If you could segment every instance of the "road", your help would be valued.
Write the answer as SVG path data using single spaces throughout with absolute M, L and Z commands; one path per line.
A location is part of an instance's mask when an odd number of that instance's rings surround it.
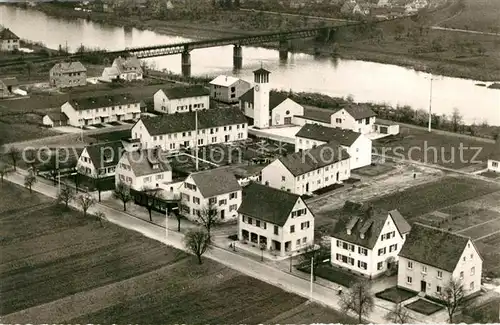
M 495 33 L 478 31 L 470 30 L 459 29 L 449 28 L 437 26 L 432 26 L 431 29 L 436 30 L 450 31 L 457 32 L 474 34 L 487 35 L 492 36 L 496 36 L 500 37 L 500 33 Z

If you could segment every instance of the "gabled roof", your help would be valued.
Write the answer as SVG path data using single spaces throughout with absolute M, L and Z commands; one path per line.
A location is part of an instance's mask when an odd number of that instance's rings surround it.
M 303 117 L 307 119 L 330 124 L 331 122 L 331 115 L 340 109 L 333 110 L 307 106 L 308 105 L 304 106 L 304 113 Z
M 17 86 L 19 83 L 16 77 L 8 77 L 6 78 L 1 78 L 0 81 L 2 83 L 7 87 L 12 86 Z
M 288 98 L 287 96 L 280 93 L 271 92 L 269 96 L 269 107 L 271 111 L 275 108 Z M 253 105 L 254 105 L 254 87 L 252 87 L 240 97 L 240 101 L 249 103 Z
M 357 120 L 360 119 L 376 116 L 376 113 L 369 107 L 365 104 L 353 104 L 355 105 L 350 105 L 343 108 L 349 113 L 349 114 Z
M 317 124 L 305 124 L 294 136 L 299 137 L 325 142 L 335 141 L 344 146 L 351 146 L 361 135 L 361 134 L 348 129 L 332 128 Z
M 100 108 L 120 105 L 131 104 L 136 104 L 140 102 L 129 94 L 116 94 L 114 95 L 103 95 L 95 97 L 91 97 L 81 98 L 69 100 L 69 102 L 75 110 L 83 110 Z
M 405 234 L 409 232 L 410 232 L 411 228 L 410 224 L 408 223 L 397 209 L 396 209 L 389 211 L 389 214 L 392 218 L 400 234 Z
M 295 176 L 299 176 L 312 171 L 332 164 L 339 161 L 349 159 L 350 157 L 346 150 L 337 143 L 333 141 L 302 152 L 296 152 L 292 154 L 278 158 L 279 161 Z
M 210 81 L 210 84 L 216 85 L 224 87 L 229 87 L 241 79 L 235 77 L 223 75 L 219 75 L 219 76 Z
M 177 99 L 194 97 L 205 96 L 209 96 L 210 94 L 209 90 L 203 86 L 199 85 L 195 85 L 193 86 L 178 87 L 168 88 L 162 89 L 162 90 L 166 96 L 170 99 Z
M 399 254 L 399 256 L 441 269 L 449 272 L 453 272 L 468 242 L 470 238 L 433 227 L 428 226 L 418 223 L 414 223 L 410 232 Z
M 154 149 L 148 150 L 143 150 L 127 152 L 124 153 L 124 156 L 128 161 L 135 176 L 139 177 L 161 173 L 172 170 L 171 169 L 170 165 L 167 161 L 166 157 L 162 156 L 161 152 Z
M 377 118 L 376 119 L 374 124 L 386 126 L 398 125 L 398 123 L 393 121 Z
M 284 226 L 297 201 L 301 198 L 299 195 L 289 192 L 280 190 L 253 182 L 250 183 L 250 184 L 243 188 L 243 197 L 242 202 L 238 210 L 238 212 L 247 216 L 251 217 L 280 226 Z
M 148 131 L 150 135 L 161 135 L 195 130 L 195 111 L 190 112 L 170 114 L 165 114 L 159 117 L 150 117 L 142 118 L 141 120 Z M 248 123 L 241 110 L 237 108 L 218 108 L 216 109 L 207 109 L 197 111 L 198 119 L 198 129 L 204 129 L 229 125 Z
M 63 62 L 57 63 L 53 66 L 51 70 L 56 71 L 60 73 L 67 73 L 82 72 L 86 72 L 87 70 L 81 62 L 77 61 L 73 61 L 71 62 Z
M 100 143 L 92 145 L 85 147 L 86 150 L 93 164 L 96 169 L 114 166 L 116 166 L 121 157 L 121 155 L 123 152 L 123 145 L 121 141 L 111 141 L 113 142 Z
M 197 172 L 190 175 L 203 196 L 203 197 L 207 198 L 219 195 L 238 191 L 242 189 L 233 173 L 226 167 Z
M 253 71 L 254 74 L 270 74 L 271 72 L 261 67 L 261 68 L 258 69 Z
M 60 121 L 65 122 L 69 119 L 65 113 L 59 112 L 51 112 L 46 114 L 53 122 Z
M 497 140 L 496 144 L 495 142 L 495 147 L 493 151 L 489 156 L 488 159 L 498 161 L 500 161 L 500 140 Z
M 135 72 L 142 72 L 141 64 L 137 57 L 133 56 L 125 58 L 124 58 L 120 56 L 114 60 L 112 66 L 116 66 L 120 73 Z
M 7 28 L 2 28 L 4 29 L 0 29 L 0 40 L 19 40 L 20 38 L 16 35 L 9 29 Z

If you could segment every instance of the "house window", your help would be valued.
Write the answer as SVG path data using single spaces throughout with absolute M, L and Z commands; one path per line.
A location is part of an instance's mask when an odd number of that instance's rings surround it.
M 442 271 L 437 271 L 437 276 L 440 280 L 441 279 L 443 274 L 442 275 Z
M 232 192 L 234 193 L 230 193 L 229 198 L 230 199 L 236 199 L 237 197 L 237 192 Z
M 310 222 L 308 221 L 306 222 L 301 223 L 301 230 L 306 229 L 308 229 L 310 226 Z
M 358 260 L 358 268 L 360 268 L 366 270 L 367 268 L 367 263 L 363 262 Z
M 441 293 L 441 288 L 442 290 L 441 286 L 437 286 L 436 291 L 438 292 L 436 293 Z
M 242 222 L 245 223 L 246 218 L 243 214 L 242 218 Z
M 423 265 L 422 268 L 422 273 L 426 274 L 427 272 L 427 266 Z
M 498 162 L 493 161 L 492 163 L 492 167 L 497 168 L 499 164 L 498 163 Z
M 212 143 L 213 143 L 217 142 L 217 137 L 212 137 Z
M 209 198 L 208 201 L 209 205 L 213 205 L 216 204 L 217 200 L 217 198 L 215 197 L 211 197 L 213 198 Z
M 383 267 L 383 262 L 378 262 L 377 265 L 377 270 L 381 270 Z
M 336 118 L 336 123 L 342 123 L 342 119 L 340 118 Z
M 409 268 L 407 269 L 412 269 L 413 267 L 413 262 L 409 261 L 408 262 L 407 267 Z
M 471 276 L 475 274 L 475 267 L 472 267 L 471 270 L 470 274 Z
M 237 210 L 237 206 L 238 205 L 234 204 L 229 206 L 229 210 L 230 212 L 233 211 Z
M 474 290 L 474 282 L 471 282 L 470 285 L 470 290 Z
M 200 199 L 198 197 L 194 197 L 193 195 L 193 203 L 198 204 L 200 204 Z
M 282 176 L 282 181 L 284 182 L 286 180 L 285 176 Z
M 384 255 L 386 253 L 386 249 L 385 247 L 378 250 L 378 256 Z
M 275 225 L 274 228 L 274 234 L 277 235 L 278 235 L 278 228 L 279 230 L 278 226 Z
M 366 248 L 358 247 L 358 253 L 362 255 L 367 256 L 368 254 L 368 250 Z
M 296 246 L 300 246 L 301 242 L 300 238 L 299 240 L 298 238 L 296 241 Z
M 256 220 L 256 226 L 259 227 L 260 227 L 260 220 Z
M 290 227 L 290 233 L 294 233 L 295 231 L 295 226 L 293 225 L 291 226 Z
M 410 284 L 412 283 L 412 277 L 407 277 L 407 283 Z
M 253 223 L 253 219 L 249 217 L 248 220 L 248 224 L 252 225 Z
M 225 199 L 221 200 L 219 200 L 219 206 L 226 205 L 227 204 L 227 200 Z
M 305 244 L 307 241 L 307 237 L 303 237 L 302 239 L 302 243 Z
M 464 273 L 462 270 L 460 273 L 460 279 L 463 279 L 464 277 Z

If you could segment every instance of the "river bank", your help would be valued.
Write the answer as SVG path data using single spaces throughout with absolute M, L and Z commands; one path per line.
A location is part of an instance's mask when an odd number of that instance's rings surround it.
M 291 42 L 292 51 L 321 56 L 375 62 L 396 65 L 440 75 L 484 81 L 500 81 L 500 40 L 496 36 L 463 34 L 423 28 L 420 22 L 414 22 L 409 19 L 399 22 L 387 22 L 374 26 L 345 29 L 337 35 L 334 44 L 318 44 L 311 40 L 296 40 Z M 52 4 L 43 4 L 35 8 L 53 17 L 72 19 L 79 18 L 103 24 L 152 31 L 161 34 L 176 35 L 192 39 L 216 38 L 254 34 L 274 30 L 307 28 L 316 27 L 323 24 L 320 19 L 305 19 L 298 17 L 284 17 L 244 11 L 218 12 L 212 16 L 208 15 L 192 20 L 183 19 L 165 21 L 139 16 L 122 17 L 111 13 L 94 12 L 87 13 Z M 252 25 L 253 20 L 266 20 L 265 26 Z M 277 44 L 267 44 L 262 47 L 277 49 Z

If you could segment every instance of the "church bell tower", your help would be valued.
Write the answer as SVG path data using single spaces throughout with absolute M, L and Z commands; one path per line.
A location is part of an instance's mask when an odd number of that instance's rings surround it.
M 254 71 L 254 84 L 255 82 L 254 91 L 254 126 L 258 128 L 265 128 L 269 127 L 270 114 L 269 101 L 270 92 L 269 79 L 270 72 L 262 68 Z

